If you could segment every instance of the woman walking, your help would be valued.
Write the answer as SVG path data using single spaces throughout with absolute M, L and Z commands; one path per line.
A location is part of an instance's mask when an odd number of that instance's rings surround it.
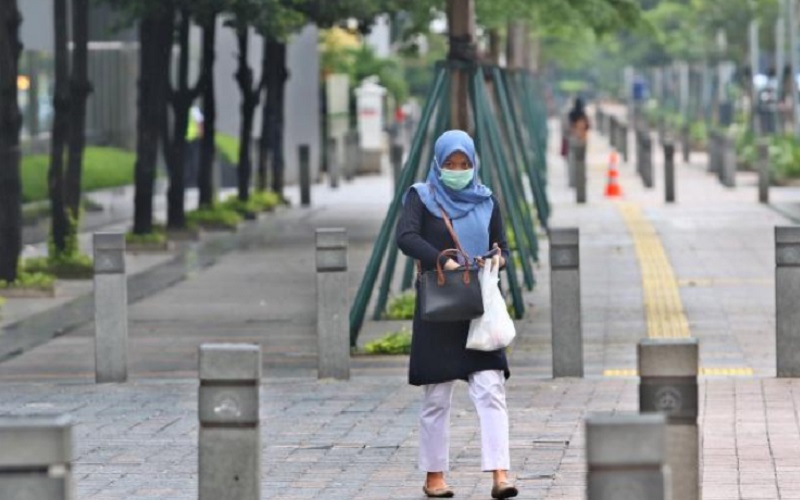
M 420 416 L 420 441 L 419 468 L 427 473 L 423 491 L 428 497 L 447 498 L 455 495 L 443 477 L 449 466 L 449 417 L 453 390 L 456 380 L 465 380 L 480 420 L 483 471 L 493 472 L 492 498 L 509 498 L 518 495 L 516 487 L 509 481 L 507 472 L 510 467 L 508 419 L 505 396 L 505 381 L 510 374 L 504 350 L 486 352 L 465 349 L 470 321 L 430 322 L 422 320 L 418 301 L 414 318 L 408 383 L 423 387 L 423 401 Z M 508 245 L 498 202 L 487 187 L 480 183 L 473 139 L 464 131 L 452 130 L 441 135 L 435 143 L 433 161 L 426 182 L 413 185 L 405 195 L 403 211 L 397 227 L 396 237 L 399 248 L 407 255 L 419 261 L 423 272 L 435 268 L 440 252 L 457 246 L 445 223 L 442 211 L 451 219 L 456 235 L 469 259 L 477 257 L 473 262 L 465 262 L 463 257 L 441 259 L 444 268 L 450 270 L 466 265 L 483 265 L 483 258 L 490 250 L 494 250 L 493 263 L 504 267 L 508 254 Z

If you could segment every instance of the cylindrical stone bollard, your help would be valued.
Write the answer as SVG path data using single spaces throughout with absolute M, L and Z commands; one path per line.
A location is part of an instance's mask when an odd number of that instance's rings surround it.
M 682 125 L 681 134 L 682 150 L 683 156 L 683 160 L 684 164 L 688 164 L 690 161 L 691 147 L 691 143 L 690 128 L 688 124 Z
M 670 203 L 675 203 L 675 172 L 674 155 L 675 149 L 673 143 L 668 141 L 664 145 L 664 152 L 665 162 L 664 166 L 665 182 L 665 202 Z
M 757 159 L 758 169 L 758 198 L 760 203 L 769 203 L 770 172 L 770 164 L 769 143 L 769 139 L 760 139 L 757 146 L 758 160 Z
M 347 237 L 346 230 L 342 228 L 316 229 L 317 304 L 318 368 L 318 378 L 332 378 L 346 380 L 350 378 L 350 359 L 347 261 Z
M 94 301 L 96 383 L 115 382 L 125 382 L 128 376 L 127 359 L 128 326 L 127 303 L 127 282 L 125 268 L 125 238 L 123 233 L 94 233 L 93 238 L 94 268 Z
M 570 146 L 572 149 L 571 156 L 574 163 L 575 184 L 576 192 L 576 202 L 580 204 L 586 203 L 587 197 L 587 182 L 586 159 L 586 142 L 577 139 L 570 142 Z
M 400 176 L 403 165 L 403 157 L 404 149 L 402 144 L 392 144 L 390 148 L 390 161 L 392 169 L 393 179 L 393 191 L 396 193 L 399 183 Z
M 577 160 L 575 155 L 576 151 L 575 144 L 577 140 L 571 133 L 568 138 L 567 163 L 568 185 L 571 188 L 575 188 L 577 181 L 577 166 L 576 164 Z
M 552 369 L 553 377 L 583 377 L 583 358 L 580 279 L 579 228 L 564 228 L 562 229 L 551 229 L 549 235 L 550 243 L 551 295 L 552 345 Z
M 720 180 L 723 185 L 727 187 L 735 187 L 736 183 L 737 158 L 735 142 L 732 138 L 724 134 L 721 139 L 722 145 L 722 158 L 720 174 Z
M 618 133 L 617 130 L 618 126 L 618 122 L 616 117 L 612 115 L 609 118 L 609 130 L 608 134 L 609 140 L 611 147 L 617 149 L 618 147 L 617 141 L 618 137 Z
M 646 188 L 652 188 L 654 185 L 654 177 L 652 155 L 652 140 L 649 133 L 644 133 L 642 136 L 642 175 L 643 183 Z
M 301 206 L 307 207 L 310 206 L 311 200 L 311 187 L 310 158 L 310 147 L 306 144 L 302 144 L 298 146 L 299 174 L 300 190 Z
M 775 276 L 777 377 L 800 377 L 800 308 L 796 307 L 800 299 L 800 227 L 775 227 L 775 249 L 776 267 Z
M 635 158 L 636 166 L 636 171 L 639 176 L 642 177 L 644 157 L 643 148 L 643 133 L 639 130 L 635 130 L 635 144 L 636 160 Z
M 700 500 L 700 449 L 698 425 L 698 385 L 697 381 L 699 356 L 697 339 L 643 339 L 638 345 L 638 368 L 641 382 L 639 390 L 640 412 L 645 413 L 659 412 L 667 417 L 667 464 L 672 472 L 671 489 L 675 499 L 688 500 Z
M 330 137 L 327 142 L 328 152 L 328 171 L 330 187 L 338 189 L 341 175 L 340 168 L 341 170 L 341 163 L 338 157 L 338 139 L 335 137 Z
M 260 462 L 261 450 L 259 420 L 259 391 L 261 375 L 261 353 L 258 345 L 248 344 L 202 344 L 199 349 L 199 377 L 200 381 L 198 405 L 199 428 L 199 500 L 258 500 L 260 496 Z
M 9 416 L 0 418 L 0 499 L 17 500 L 74 500 L 74 496 L 71 470 L 72 454 L 72 425 L 68 417 L 64 416 L 47 417 L 43 416 Z
M 344 137 L 344 157 L 345 159 L 342 168 L 342 173 L 346 181 L 351 181 L 354 177 L 356 158 L 358 155 L 357 146 L 357 136 L 355 130 L 348 130 Z
M 669 476 L 669 467 L 665 464 L 666 452 L 666 433 L 665 416 L 657 414 L 642 415 L 630 413 L 602 414 L 596 413 L 589 415 L 586 419 L 587 495 L 588 500 L 671 500 Z
M 605 125 L 604 123 L 605 119 L 604 114 L 601 107 L 597 106 L 596 109 L 595 120 L 597 124 L 598 130 L 600 134 L 605 134 Z

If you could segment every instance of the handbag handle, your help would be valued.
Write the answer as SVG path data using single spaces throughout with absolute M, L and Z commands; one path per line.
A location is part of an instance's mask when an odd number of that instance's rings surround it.
M 437 258 L 436 268 L 437 278 L 437 285 L 442 287 L 445 283 L 444 271 L 442 267 L 441 261 L 441 257 L 447 255 L 456 254 L 456 255 L 460 253 L 466 256 L 461 250 L 457 249 L 447 249 L 440 252 Z M 464 266 L 463 279 L 465 285 L 469 285 L 471 279 L 469 271 L 469 265 Z

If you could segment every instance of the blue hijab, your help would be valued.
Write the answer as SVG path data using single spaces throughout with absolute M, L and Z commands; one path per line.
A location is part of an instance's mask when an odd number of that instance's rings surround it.
M 481 256 L 490 249 L 489 234 L 489 225 L 494 206 L 491 190 L 481 183 L 478 174 L 479 167 L 476 157 L 474 142 L 466 132 L 459 130 L 451 130 L 442 134 L 437 140 L 434 147 L 434 155 L 426 182 L 414 184 L 410 189 L 415 189 L 426 208 L 435 217 L 442 218 L 441 209 L 445 211 L 452 221 L 454 228 L 463 248 L 470 258 Z M 464 189 L 457 191 L 445 186 L 441 181 L 441 167 L 454 152 L 460 152 L 466 155 L 473 169 L 473 179 Z

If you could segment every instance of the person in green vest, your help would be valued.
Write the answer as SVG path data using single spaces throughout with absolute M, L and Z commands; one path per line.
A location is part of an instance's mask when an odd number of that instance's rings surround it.
M 186 145 L 184 173 L 185 187 L 196 187 L 199 168 L 201 141 L 203 134 L 203 126 L 204 118 L 201 110 L 197 105 L 193 105 L 190 109 L 187 129 L 186 134 Z

